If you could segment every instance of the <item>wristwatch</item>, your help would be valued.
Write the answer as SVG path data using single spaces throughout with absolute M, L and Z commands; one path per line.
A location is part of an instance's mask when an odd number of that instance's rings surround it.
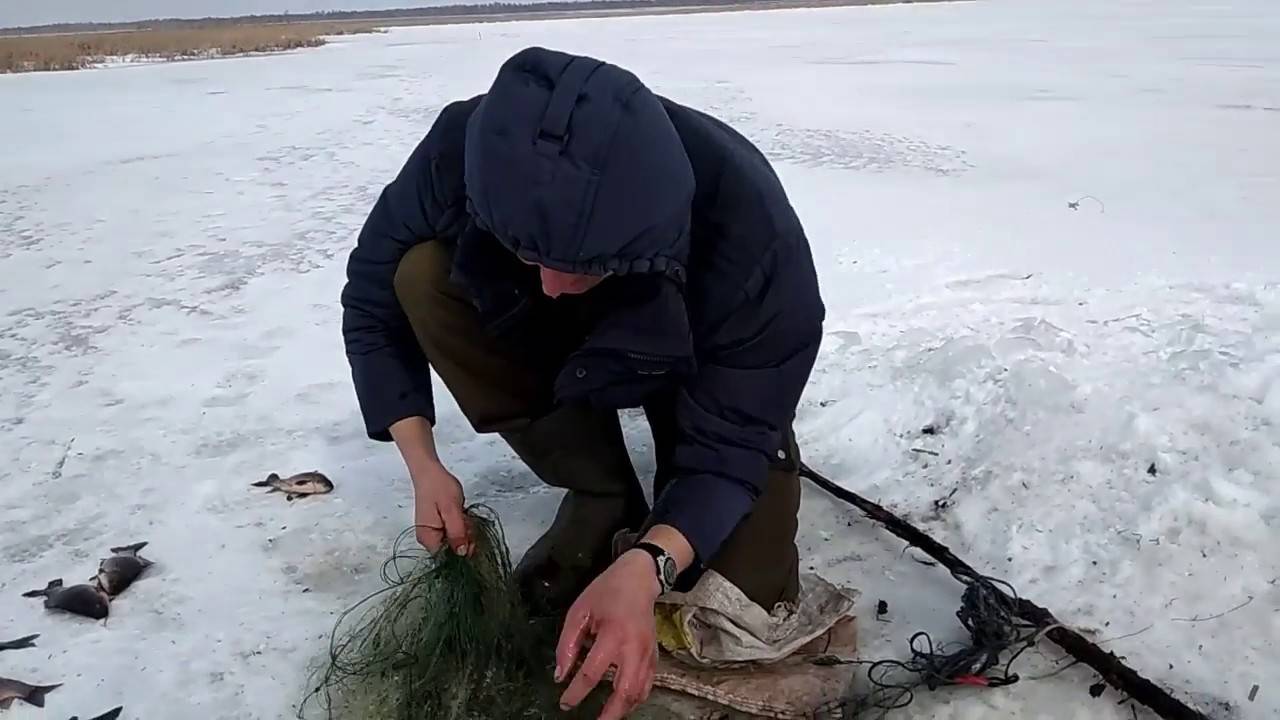
M 648 542 L 639 542 L 633 548 L 643 550 L 654 558 L 656 565 L 656 571 L 661 587 L 661 592 L 665 594 L 672 591 L 676 582 L 678 574 L 677 564 L 674 558 L 665 550 L 656 544 Z

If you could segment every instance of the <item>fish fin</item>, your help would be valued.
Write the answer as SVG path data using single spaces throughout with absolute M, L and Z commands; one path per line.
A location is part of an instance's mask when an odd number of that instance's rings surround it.
M 256 482 L 250 484 L 251 487 L 268 487 L 272 484 L 270 480 L 265 480 Z
M 9 709 L 13 702 L 15 698 L 11 697 L 0 699 L 0 710 L 5 710 Z
M 128 545 L 110 548 L 110 552 L 116 554 L 131 553 L 135 553 L 146 547 L 150 543 L 147 541 L 143 541 Z
M 290 502 L 292 502 L 302 495 L 291 493 L 286 494 L 286 499 Z
M 49 693 L 61 687 L 61 683 L 52 685 L 35 687 L 30 690 L 24 699 L 28 703 L 34 706 L 43 708 L 45 704 L 45 696 Z
M 101 715 L 91 719 L 92 720 L 115 720 L 119 717 L 123 710 L 123 706 L 119 706 Z

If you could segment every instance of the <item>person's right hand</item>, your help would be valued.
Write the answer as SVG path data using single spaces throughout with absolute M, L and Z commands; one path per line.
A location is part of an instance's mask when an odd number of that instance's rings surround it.
M 414 477 L 416 537 L 420 544 L 433 554 L 446 544 L 458 555 L 467 556 L 471 550 L 470 531 L 464 512 L 464 496 L 461 484 L 455 476 L 441 466 L 420 477 Z

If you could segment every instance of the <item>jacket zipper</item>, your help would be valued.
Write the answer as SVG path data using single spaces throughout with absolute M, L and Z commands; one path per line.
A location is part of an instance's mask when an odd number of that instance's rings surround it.
M 667 363 L 674 361 L 672 357 L 633 351 L 625 351 L 624 356 L 628 358 L 644 362 Z

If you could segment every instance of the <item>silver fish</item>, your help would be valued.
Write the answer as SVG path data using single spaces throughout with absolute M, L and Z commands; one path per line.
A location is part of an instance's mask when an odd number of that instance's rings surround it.
M 0 651 L 11 650 L 16 650 L 32 648 L 36 647 L 35 640 L 40 637 L 39 633 L 9 641 L 0 642 Z
M 12 679 L 0 677 L 0 710 L 8 709 L 15 700 L 21 700 L 36 707 L 44 707 L 46 695 L 61 686 L 61 683 L 53 685 L 43 686 L 32 685 Z
M 123 706 L 119 706 L 102 714 L 88 720 L 115 720 L 119 717 L 123 710 Z M 78 716 L 73 716 L 68 720 L 80 720 Z
M 141 557 L 137 553 L 149 543 L 140 542 L 131 545 L 111 548 L 112 557 L 101 560 L 96 577 L 92 579 L 102 591 L 113 597 L 123 592 L 148 568 L 152 566 L 153 562 Z
M 94 585 L 82 584 L 64 587 L 62 579 L 56 579 L 49 582 L 46 588 L 22 593 L 23 597 L 45 597 L 44 605 L 46 609 L 62 610 L 74 614 L 100 620 L 108 616 L 110 599 L 107 594 Z
M 278 473 L 272 473 L 263 481 L 252 483 L 252 487 L 266 487 L 270 488 L 268 492 L 284 492 L 288 501 L 292 501 L 299 497 L 310 495 L 326 494 L 334 490 L 334 485 L 328 477 L 317 471 L 309 471 L 282 478 Z

